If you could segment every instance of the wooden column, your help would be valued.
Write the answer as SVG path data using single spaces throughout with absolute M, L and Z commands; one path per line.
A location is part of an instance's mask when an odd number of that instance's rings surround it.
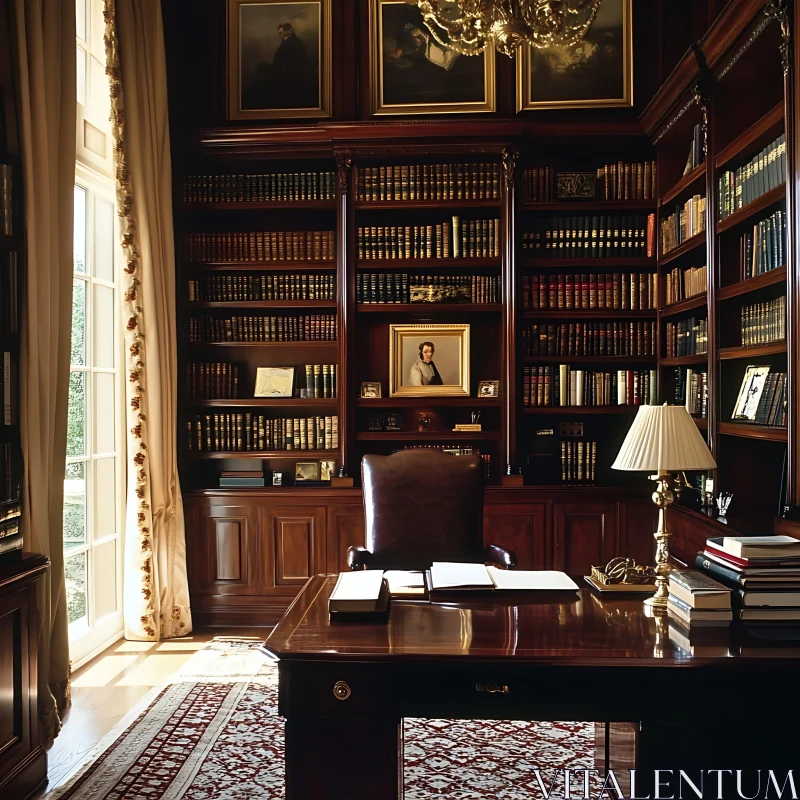
M 502 251 L 503 317 L 503 375 L 501 393 L 503 399 L 504 435 L 504 453 L 505 463 L 500 465 L 502 475 L 505 471 L 505 464 L 516 464 L 517 454 L 516 415 L 517 383 L 516 354 L 517 332 L 517 300 L 516 279 L 515 172 L 519 153 L 509 148 L 504 148 L 502 152 L 503 180 L 502 211 L 503 246 Z
M 354 439 L 354 404 L 347 399 L 358 396 L 352 383 L 349 368 L 352 358 L 353 336 L 350 335 L 354 325 L 355 260 L 352 250 L 350 199 L 352 172 L 352 158 L 348 150 L 336 154 L 337 190 L 336 228 L 337 246 L 338 380 L 337 386 L 339 417 L 339 436 L 341 465 L 352 475 L 357 465 L 350 464 Z

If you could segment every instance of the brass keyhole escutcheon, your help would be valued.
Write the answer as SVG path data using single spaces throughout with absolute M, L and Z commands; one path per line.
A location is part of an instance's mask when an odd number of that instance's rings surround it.
M 344 681 L 337 681 L 334 685 L 333 690 L 333 694 L 336 699 L 344 701 L 350 697 L 352 693 L 348 684 Z

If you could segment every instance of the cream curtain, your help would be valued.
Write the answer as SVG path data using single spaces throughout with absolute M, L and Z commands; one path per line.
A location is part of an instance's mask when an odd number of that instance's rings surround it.
M 183 509 L 177 470 L 177 407 L 176 304 L 170 156 L 165 57 L 160 0 L 105 0 L 108 73 L 111 78 L 118 195 L 124 249 L 126 253 L 125 281 L 127 361 L 128 493 L 125 558 L 124 619 L 127 639 L 155 640 L 188 634 L 192 630 L 187 575 Z
M 23 527 L 26 549 L 48 555 L 52 563 L 39 605 L 40 615 L 38 703 L 42 738 L 49 745 L 60 730 L 62 713 L 69 707 L 69 652 L 63 557 L 62 531 L 70 351 L 73 256 L 73 202 L 76 142 L 76 53 L 74 0 L 14 0 L 20 92 L 19 115 L 23 165 L 27 259 L 24 323 L 21 344 L 21 440 L 25 458 Z

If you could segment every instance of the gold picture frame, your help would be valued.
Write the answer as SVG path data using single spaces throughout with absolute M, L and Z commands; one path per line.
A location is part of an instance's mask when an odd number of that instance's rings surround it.
M 596 18 L 584 39 L 571 48 L 558 47 L 538 49 L 523 44 L 516 58 L 517 111 L 574 108 L 629 107 L 633 105 L 633 45 L 632 0 L 603 0 Z
M 495 67 L 495 54 L 492 48 L 479 56 L 467 57 L 441 46 L 426 27 L 418 7 L 403 0 L 369 0 L 369 36 L 370 40 L 369 71 L 373 115 L 402 115 L 494 112 L 496 108 Z M 481 71 L 483 93 L 472 96 L 480 82 Z
M 470 378 L 470 324 L 389 324 L 389 397 L 469 396 Z M 440 383 L 434 382 L 437 375 Z
M 227 0 L 227 70 L 228 118 L 232 120 L 247 120 L 329 118 L 332 114 L 332 0 L 301 0 L 295 3 L 284 0 Z M 288 75 L 295 82 L 290 86 L 282 78 Z M 274 62 L 279 50 L 283 52 L 277 67 Z

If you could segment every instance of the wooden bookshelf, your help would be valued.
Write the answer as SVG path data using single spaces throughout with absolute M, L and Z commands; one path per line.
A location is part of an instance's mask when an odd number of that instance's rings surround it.
M 366 271 L 382 270 L 386 269 L 399 272 L 411 269 L 424 269 L 427 273 L 435 274 L 441 269 L 453 269 L 466 270 L 484 268 L 499 268 L 501 264 L 501 259 L 492 257 L 487 258 L 449 257 L 451 258 L 383 259 L 359 259 L 356 265 L 358 269 Z
M 750 439 L 759 439 L 768 441 L 785 442 L 788 440 L 788 433 L 786 427 L 777 427 L 762 425 L 750 425 L 745 423 L 733 422 L 721 422 L 719 425 L 719 434 L 727 436 L 731 436 Z
M 722 301 L 752 293 L 764 288 L 786 281 L 786 267 L 783 266 L 746 280 L 727 286 L 720 287 L 717 292 L 717 300 Z
M 707 364 L 708 360 L 708 354 L 696 354 L 698 355 L 693 355 L 674 357 L 667 357 L 661 358 L 659 362 L 661 366 L 686 366 Z
M 613 415 L 635 414 L 638 411 L 639 405 L 615 405 L 611 406 L 545 406 L 527 407 L 523 409 L 523 414 L 527 415 L 548 416 L 554 416 Z
M 718 354 L 719 360 L 746 359 L 757 358 L 770 355 L 783 354 L 787 353 L 787 346 L 785 342 L 777 342 L 765 345 L 749 347 L 734 347 L 720 348 Z
M 774 106 L 755 123 L 744 131 L 718 153 L 715 158 L 717 169 L 721 168 L 745 155 L 750 155 L 772 142 L 783 132 L 785 124 L 785 104 L 782 98 L 779 103 Z
M 303 272 L 336 271 L 336 263 L 329 261 L 238 261 L 210 262 L 188 262 L 185 266 L 191 273 L 205 271 L 265 272 L 279 271 L 288 272 Z
M 499 312 L 504 307 L 499 303 L 486 303 L 482 304 L 476 303 L 358 303 L 355 309 L 360 313 L 373 313 L 388 314 L 401 312 L 416 315 L 424 314 L 433 316 L 454 314 Z
M 541 362 L 551 364 L 551 363 L 578 364 L 619 365 L 630 364 L 634 365 L 641 364 L 656 364 L 656 356 L 652 355 L 636 356 L 631 355 L 601 356 L 550 355 L 540 355 L 538 356 L 525 356 L 521 359 L 525 364 Z
M 187 212 L 203 212 L 207 211 L 222 212 L 271 211 L 288 211 L 295 210 L 300 211 L 327 210 L 331 211 L 335 209 L 335 201 L 327 200 L 252 201 L 230 201 L 213 202 L 209 201 L 187 202 L 183 205 Z
M 663 306 L 660 310 L 659 314 L 661 318 L 667 318 L 680 315 L 695 309 L 701 308 L 707 304 L 707 298 L 705 293 L 691 297 L 682 301 Z
M 317 300 L 252 300 L 250 301 L 222 301 L 212 302 L 194 301 L 190 302 L 190 308 L 199 310 L 208 309 L 252 309 L 256 310 L 275 309 L 337 309 L 337 301 Z
M 702 163 L 692 171 L 685 175 L 667 191 L 661 199 L 660 206 L 666 206 L 682 195 L 687 195 L 693 190 L 704 187 L 706 175 L 706 164 Z
M 679 245 L 661 256 L 658 263 L 663 266 L 672 262 L 705 245 L 706 241 L 706 232 L 704 231 L 687 239 Z
M 356 432 L 356 441 L 393 442 L 427 442 L 431 443 L 466 442 L 489 442 L 499 440 L 500 432 L 484 431 L 477 432 L 435 431 L 412 432 L 406 431 L 372 431 Z
M 442 408 L 468 408 L 472 409 L 489 408 L 498 408 L 501 404 L 501 398 L 455 397 L 433 397 L 356 398 L 355 404 L 360 408 L 372 409 L 417 408 L 425 407 Z
M 356 211 L 403 210 L 413 210 L 450 211 L 465 209 L 501 208 L 501 201 L 497 199 L 460 200 L 400 200 L 358 201 L 353 204 Z
M 621 320 L 628 319 L 656 319 L 658 312 L 654 309 L 650 310 L 606 309 L 544 309 L 533 311 L 524 311 L 521 316 L 523 320 L 552 319 L 610 320 L 617 319 Z
M 720 221 L 716 225 L 716 233 L 721 234 L 747 222 L 765 210 L 780 203 L 785 201 L 786 193 L 785 184 L 780 184 Z
M 612 200 L 597 199 L 593 200 L 572 200 L 541 202 L 522 202 L 521 207 L 522 211 L 531 213 L 538 212 L 546 213 L 557 212 L 579 212 L 600 213 L 614 211 L 646 212 L 655 210 L 658 201 L 652 200 Z
M 187 400 L 187 407 L 192 408 L 221 408 L 225 407 L 238 408 L 246 408 L 275 409 L 290 408 L 300 411 L 305 410 L 328 409 L 337 407 L 339 401 L 335 398 L 320 398 L 308 399 L 291 397 L 293 398 L 247 398 L 221 399 Z
M 584 269 L 600 272 L 646 269 L 655 269 L 657 260 L 648 258 L 540 258 L 522 257 L 521 266 L 527 269 L 541 269 L 557 267 L 567 269 Z

